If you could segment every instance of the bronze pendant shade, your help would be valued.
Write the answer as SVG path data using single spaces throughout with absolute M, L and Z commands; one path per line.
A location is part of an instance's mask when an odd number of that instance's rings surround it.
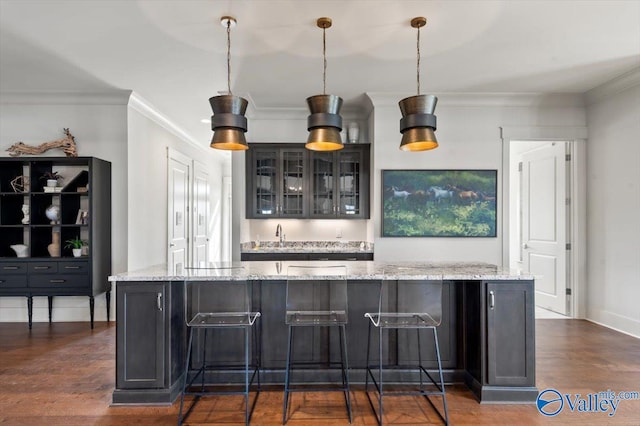
M 232 95 L 221 95 L 209 98 L 209 101 L 214 114 L 211 118 L 211 125 L 214 132 L 210 146 L 217 149 L 228 150 L 246 150 L 248 147 L 245 136 L 247 129 L 247 120 L 244 115 L 248 104 L 247 100 L 241 97 Z
M 209 102 L 213 112 L 211 119 L 211 126 L 214 133 L 211 142 L 210 146 L 216 149 L 237 151 L 249 149 L 244 135 L 248 129 L 245 114 L 248 105 L 248 101 L 241 97 L 231 94 L 230 77 L 230 29 L 235 26 L 237 22 L 233 17 L 227 16 L 223 16 L 219 22 L 226 28 L 227 36 L 227 74 L 228 94 L 211 97 Z
M 426 18 L 422 17 L 416 17 L 411 20 L 411 26 L 417 29 L 417 64 L 416 68 L 417 82 L 417 95 L 402 99 L 399 103 L 402 116 L 400 123 L 400 131 L 402 134 L 400 149 L 404 151 L 422 151 L 429 150 L 439 147 L 435 134 L 437 128 L 436 117 L 434 113 L 437 102 L 437 97 L 433 95 L 420 95 L 420 28 L 426 25 Z
M 439 146 L 435 136 L 436 125 L 437 119 L 434 113 L 437 102 L 437 97 L 433 95 L 418 95 L 403 99 L 398 103 L 402 114 L 400 122 L 400 131 L 402 134 L 400 149 L 404 151 L 421 151 L 433 149 Z
M 317 20 L 317 26 L 323 30 L 323 94 L 312 96 L 306 99 L 310 113 L 308 117 L 307 124 L 309 134 L 305 148 L 309 150 L 318 151 L 333 151 L 342 149 L 344 147 L 340 133 L 342 129 L 342 119 L 340 115 L 340 111 L 343 101 L 339 96 L 326 94 L 326 70 L 327 66 L 326 57 L 326 28 L 331 27 L 332 23 L 331 19 L 326 17 L 322 17 Z
M 316 151 L 332 151 L 342 149 L 344 146 L 342 142 L 340 132 L 342 129 L 342 119 L 339 113 L 343 102 L 342 98 L 335 95 L 327 95 L 326 94 L 312 96 L 306 99 L 311 115 L 307 119 L 309 134 L 305 148 Z

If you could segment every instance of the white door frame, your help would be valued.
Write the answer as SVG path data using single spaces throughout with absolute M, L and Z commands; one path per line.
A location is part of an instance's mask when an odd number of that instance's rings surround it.
M 510 263 L 509 254 L 510 234 L 509 211 L 509 204 L 518 200 L 510 200 L 509 188 L 510 154 L 510 145 L 512 141 L 562 141 L 571 142 L 570 187 L 570 235 L 567 241 L 571 244 L 570 258 L 567 263 L 569 274 L 569 284 L 572 291 L 572 296 L 569 308 L 570 315 L 575 318 L 586 318 L 586 312 L 586 155 L 586 148 L 587 130 L 586 126 L 550 126 L 546 127 L 501 127 L 501 135 L 503 146 L 502 171 L 502 213 L 501 218 L 502 240 L 502 259 L 504 267 L 509 267 Z

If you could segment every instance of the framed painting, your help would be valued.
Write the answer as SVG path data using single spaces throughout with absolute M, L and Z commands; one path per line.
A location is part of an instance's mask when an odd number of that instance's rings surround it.
M 496 237 L 497 189 L 497 170 L 382 170 L 382 237 Z

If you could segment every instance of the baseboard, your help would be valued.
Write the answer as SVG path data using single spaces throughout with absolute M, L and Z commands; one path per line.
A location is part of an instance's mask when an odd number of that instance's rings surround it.
M 89 300 L 88 296 L 58 296 L 53 298 L 53 303 L 52 322 L 75 322 L 90 321 L 90 317 Z M 23 296 L 8 297 L 4 296 L 0 298 L 0 322 L 28 322 L 27 298 Z M 48 322 L 48 301 L 46 296 L 33 296 L 33 322 Z M 94 318 L 95 321 L 106 321 L 106 299 L 105 294 L 101 294 L 95 297 Z M 110 321 L 115 319 L 115 302 L 112 296 L 111 303 Z
M 591 322 L 613 330 L 636 338 L 640 338 L 640 320 L 638 320 L 617 314 L 607 311 L 602 310 L 596 313 L 597 318 L 589 317 L 585 318 L 586 320 Z

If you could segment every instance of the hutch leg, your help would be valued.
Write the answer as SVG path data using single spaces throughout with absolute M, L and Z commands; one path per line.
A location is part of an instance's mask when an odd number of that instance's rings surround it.
M 53 296 L 48 296 L 48 305 L 49 323 L 53 322 L 52 321 L 52 311 L 53 305 L 52 307 L 53 301 Z
M 94 303 L 95 305 L 94 297 L 92 296 L 89 297 L 90 309 L 90 317 L 91 329 L 95 328 L 94 327 Z
M 110 285 L 106 292 L 105 296 L 106 298 L 106 314 L 107 322 L 111 321 L 110 320 L 110 315 L 111 295 L 111 285 Z
M 32 329 L 32 325 L 33 305 L 33 297 L 31 296 L 27 296 L 28 319 L 29 330 L 30 329 Z

